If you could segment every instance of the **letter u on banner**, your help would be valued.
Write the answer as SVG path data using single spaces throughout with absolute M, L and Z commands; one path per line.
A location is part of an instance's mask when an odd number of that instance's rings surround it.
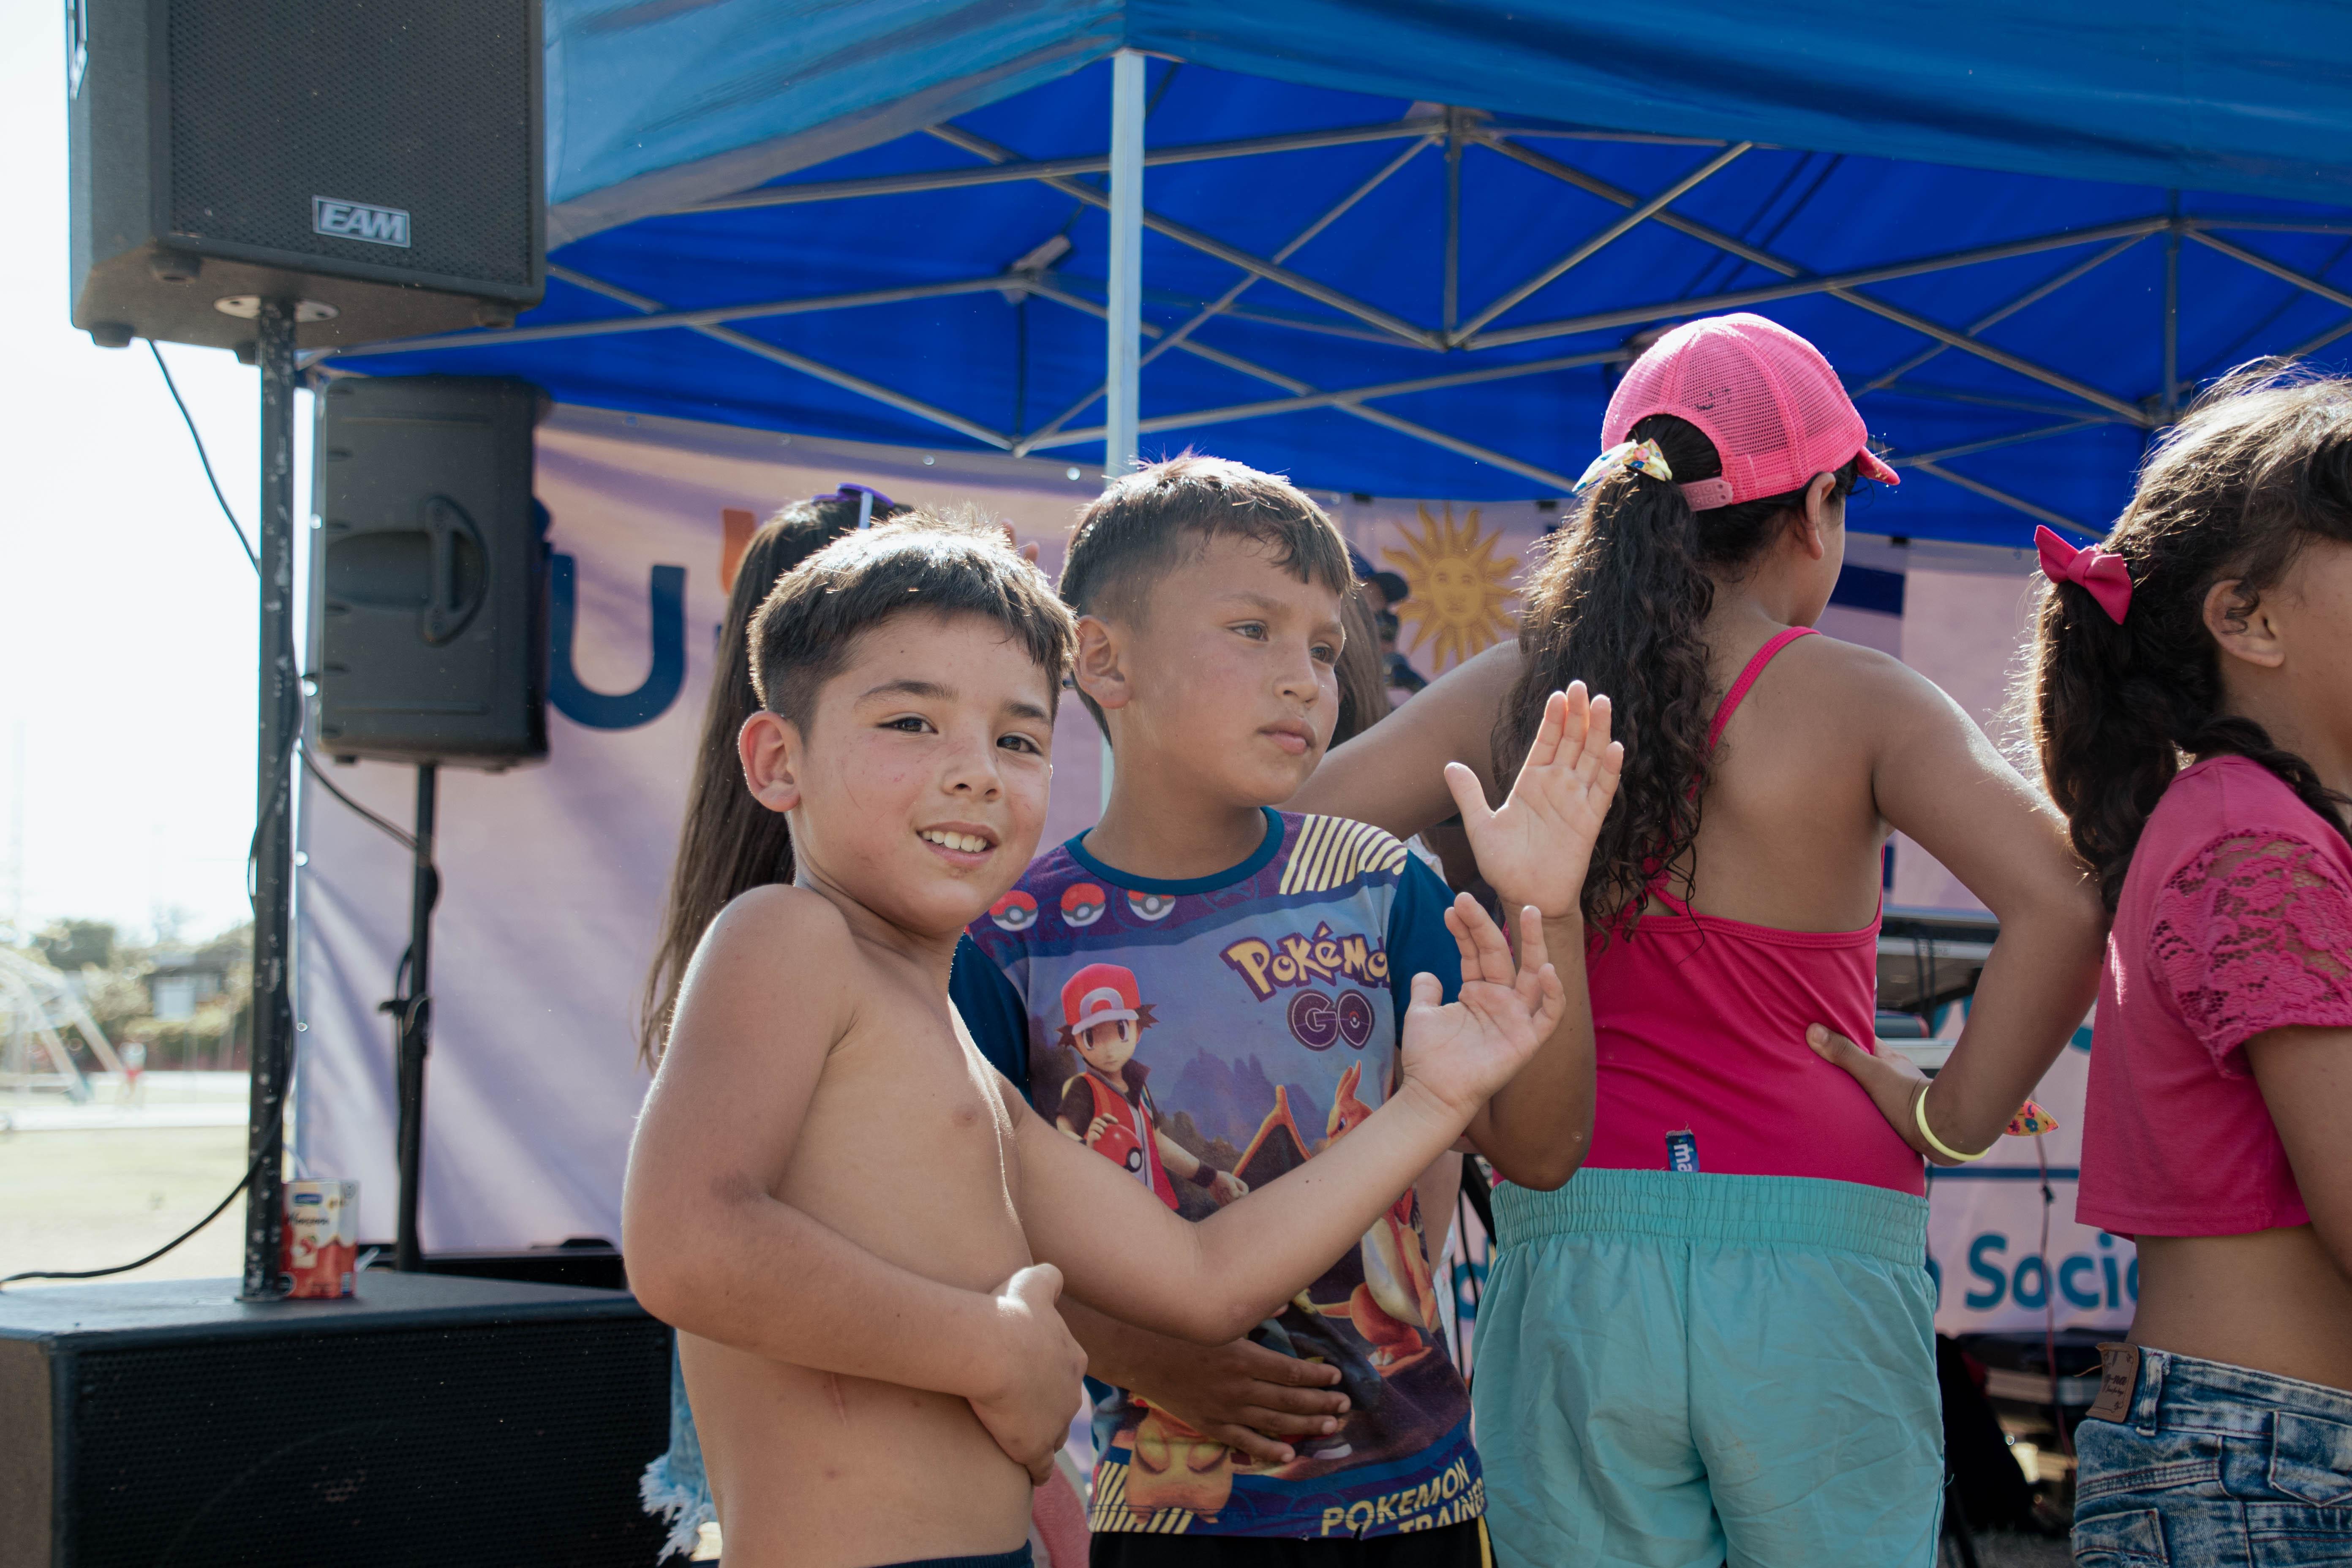
M 684 615 L 686 569 L 674 565 L 654 565 L 649 575 L 651 658 L 646 677 L 636 689 L 621 695 L 598 692 L 583 684 L 575 671 L 572 658 L 577 616 L 576 561 L 571 554 L 557 552 L 551 557 L 549 699 L 561 713 L 584 727 L 621 731 L 647 723 L 667 710 L 682 689 L 686 672 Z

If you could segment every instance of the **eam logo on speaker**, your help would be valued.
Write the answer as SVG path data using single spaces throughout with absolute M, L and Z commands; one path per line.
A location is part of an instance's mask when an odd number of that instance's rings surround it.
M 317 234 L 406 248 L 410 244 L 410 215 L 406 210 L 313 195 L 313 229 Z

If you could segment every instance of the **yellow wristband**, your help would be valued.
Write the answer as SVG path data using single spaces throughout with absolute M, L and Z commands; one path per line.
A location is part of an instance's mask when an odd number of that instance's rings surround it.
M 1935 1152 L 1954 1162 L 1966 1163 L 1982 1159 L 1992 1152 L 1992 1146 L 1973 1154 L 1960 1152 L 1948 1146 L 1934 1133 L 1927 1121 L 1925 1111 L 1925 1103 L 1927 1089 L 1925 1085 L 1915 1100 L 1915 1121 L 1923 1138 Z

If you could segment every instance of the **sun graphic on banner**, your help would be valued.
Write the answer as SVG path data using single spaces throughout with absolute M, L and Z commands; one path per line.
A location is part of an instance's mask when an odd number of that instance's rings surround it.
M 1416 628 L 1409 640 L 1415 650 L 1427 650 L 1433 675 L 1473 656 L 1517 630 L 1503 607 L 1512 593 L 1508 581 L 1520 563 L 1516 556 L 1496 559 L 1494 552 L 1502 533 L 1482 530 L 1477 508 L 1467 509 L 1465 521 L 1457 525 L 1448 502 L 1441 518 L 1433 517 L 1425 505 L 1418 506 L 1421 531 L 1405 533 L 1405 549 L 1383 549 L 1384 559 L 1406 578 L 1412 595 L 1397 607 L 1398 616 Z

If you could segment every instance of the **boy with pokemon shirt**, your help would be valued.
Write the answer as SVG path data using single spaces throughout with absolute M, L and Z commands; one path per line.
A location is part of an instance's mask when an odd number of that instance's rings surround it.
M 1332 731 L 1343 595 L 1352 591 L 1345 548 L 1328 517 L 1286 481 L 1215 459 L 1183 457 L 1119 479 L 1080 519 L 1059 588 L 1081 619 L 1076 683 L 1116 751 L 1113 791 L 1098 826 L 1039 857 L 986 917 L 971 922 L 950 992 L 977 1046 L 993 1060 L 1024 1064 L 1033 1103 L 1066 1133 L 1124 1164 L 1186 1219 L 1206 1220 L 1227 1195 L 1261 1188 L 1351 1137 L 1394 1092 L 1411 976 L 1430 973 L 1451 999 L 1463 972 L 1444 884 L 1395 837 L 1363 823 L 1278 811 L 1311 772 Z M 1235 1345 L 1186 1348 L 1078 1306 L 1067 1317 L 1097 1376 L 1092 1568 L 1482 1567 L 1485 1482 L 1470 1438 L 1467 1391 L 1441 1339 L 1433 1253 L 1442 1256 L 1455 1161 L 1444 1155 L 1423 1179 L 1435 1213 L 1409 1190 L 1316 1279 Z M 1591 1114 L 1591 1038 L 1580 1016 L 1581 934 L 1557 963 L 1571 1004 L 1561 1023 L 1470 1128 L 1472 1144 L 1517 1178 L 1557 1186 L 1571 1171 Z M 1500 815 L 1464 805 L 1472 832 L 1510 817 L 1489 850 L 1539 857 L 1580 880 L 1614 775 L 1595 785 L 1591 758 L 1553 768 L 1567 719 Z M 1154 1040 L 1150 1092 L 1134 1048 L 1148 1026 Z M 1573 822 L 1528 801 L 1584 806 Z

